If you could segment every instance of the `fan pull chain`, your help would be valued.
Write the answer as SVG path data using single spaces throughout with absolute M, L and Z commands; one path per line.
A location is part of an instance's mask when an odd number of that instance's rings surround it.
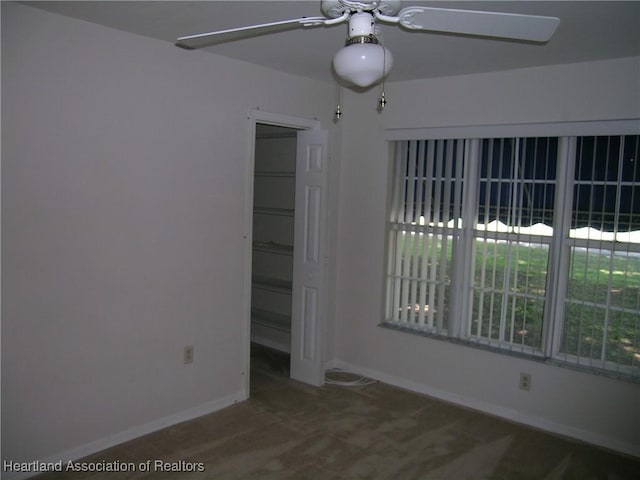
M 336 104 L 336 109 L 334 115 L 334 120 L 335 122 L 339 121 L 340 117 L 342 116 L 342 112 L 340 103 L 341 99 L 341 89 L 340 85 L 336 82 L 336 95 L 337 99 Z
M 381 42 L 380 44 L 383 49 L 383 74 L 381 86 L 381 91 L 378 102 L 378 107 L 377 109 L 380 114 L 385 107 L 387 103 L 385 92 L 385 80 L 384 73 L 386 65 L 386 50 Z
M 378 103 L 378 111 L 381 112 L 385 107 L 387 103 L 386 97 L 385 95 L 384 86 L 383 89 L 380 95 Z

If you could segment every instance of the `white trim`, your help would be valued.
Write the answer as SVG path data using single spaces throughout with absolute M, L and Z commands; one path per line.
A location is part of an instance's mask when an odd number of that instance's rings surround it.
M 308 119 L 270 112 L 266 112 L 259 109 L 251 109 L 249 112 L 249 118 L 253 120 L 253 124 L 260 123 L 299 129 L 319 129 L 321 125 L 320 121 L 316 119 Z
M 569 267 L 571 255 L 562 252 L 566 249 L 565 236 L 569 236 L 571 228 L 571 213 L 573 209 L 573 185 L 576 151 L 576 137 L 564 137 L 559 140 L 556 173 L 556 183 L 562 187 L 557 195 L 554 210 L 560 214 L 554 215 L 553 231 L 558 233 L 552 236 L 549 253 L 548 281 L 549 301 L 545 303 L 544 319 L 555 319 L 550 325 L 548 321 L 543 321 L 543 349 L 546 357 L 555 357 L 559 352 L 560 345 L 556 340 L 562 338 L 562 330 L 565 320 L 565 301 L 568 284 Z
M 322 123 L 318 120 L 298 117 L 271 112 L 263 111 L 258 108 L 249 109 L 248 115 L 247 166 L 245 174 L 245 222 L 243 238 L 245 243 L 244 250 L 244 257 L 242 307 L 242 325 L 241 329 L 243 354 L 242 376 L 244 374 L 244 389 L 247 399 L 250 393 L 250 352 L 251 330 L 251 288 L 252 266 L 253 210 L 255 154 L 256 123 L 299 129 L 320 129 Z
M 209 414 L 230 406 L 247 398 L 244 391 L 239 391 L 231 395 L 226 396 L 168 416 L 154 420 L 143 425 L 131 428 L 65 451 L 54 454 L 39 460 L 39 463 L 49 463 L 75 461 L 123 443 L 174 425 Z M 5 472 L 1 470 L 3 479 L 14 480 L 29 478 L 37 475 L 42 472 Z
M 636 445 L 574 427 L 550 421 L 541 417 L 524 413 L 510 408 L 501 407 L 494 404 L 473 398 L 445 391 L 412 381 L 405 378 L 358 366 L 341 360 L 335 359 L 328 363 L 328 367 L 342 369 L 394 386 L 432 397 L 443 401 L 474 410 L 548 432 L 560 435 L 635 457 L 639 457 L 638 449 Z
M 627 119 L 594 121 L 560 122 L 521 124 L 481 125 L 411 128 L 386 129 L 384 138 L 388 141 L 411 140 L 419 139 L 424 140 L 478 138 L 538 137 L 554 136 L 624 135 L 634 135 L 640 133 L 640 118 Z

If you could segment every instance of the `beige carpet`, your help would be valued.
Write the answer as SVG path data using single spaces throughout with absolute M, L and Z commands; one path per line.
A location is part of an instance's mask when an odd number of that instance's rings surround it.
M 252 392 L 250 400 L 216 413 L 157 432 L 89 457 L 81 462 L 130 462 L 136 466 L 149 460 L 168 462 L 167 468 L 205 470 L 188 473 L 158 473 L 153 462 L 149 473 L 139 471 L 112 473 L 58 473 L 41 475 L 39 479 L 140 479 L 160 477 L 194 479 L 323 479 L 416 479 L 445 480 L 486 479 L 541 480 L 576 479 L 640 480 L 640 461 L 530 429 L 382 384 L 346 388 L 337 386 L 314 388 L 287 379 L 287 356 L 258 347 L 252 354 Z

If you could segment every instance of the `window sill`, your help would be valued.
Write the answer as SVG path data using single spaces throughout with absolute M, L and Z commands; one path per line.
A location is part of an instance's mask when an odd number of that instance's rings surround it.
M 377 325 L 384 329 L 410 334 L 446 342 L 454 345 L 473 348 L 489 352 L 508 356 L 556 367 L 565 368 L 575 371 L 605 377 L 616 380 L 632 383 L 640 384 L 640 375 L 636 375 L 589 366 L 576 364 L 561 359 L 544 357 L 541 352 L 527 352 L 517 351 L 504 346 L 492 345 L 478 342 L 473 340 L 452 338 L 445 335 L 432 332 L 423 329 L 406 327 L 388 322 L 382 322 Z

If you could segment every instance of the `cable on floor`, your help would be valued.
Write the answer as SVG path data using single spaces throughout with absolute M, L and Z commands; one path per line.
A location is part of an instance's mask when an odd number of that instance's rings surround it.
M 377 381 L 363 376 L 362 375 L 337 368 L 333 368 L 325 372 L 325 383 L 331 385 L 350 387 L 370 385 L 377 383 Z M 334 377 L 337 375 L 350 377 L 354 377 L 356 378 L 342 380 Z

